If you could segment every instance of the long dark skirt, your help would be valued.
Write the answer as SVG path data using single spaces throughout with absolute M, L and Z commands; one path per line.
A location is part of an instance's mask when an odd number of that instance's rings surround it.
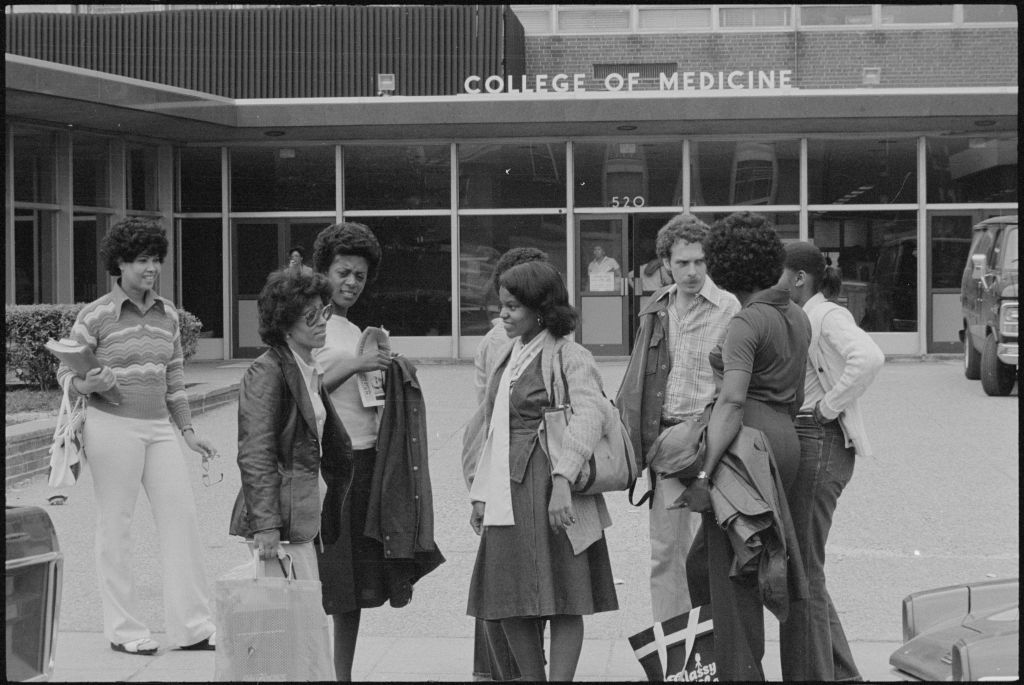
M 478 618 L 492 620 L 515 617 L 538 617 L 558 615 L 588 615 L 618 608 L 606 542 L 604 536 L 579 555 L 573 555 L 571 543 L 563 532 L 553 533 L 549 527 L 547 510 L 552 487 L 549 462 L 538 445 L 530 457 L 522 483 L 512 482 L 511 487 L 515 526 L 486 526 L 481 538 L 470 587 L 467 613 Z

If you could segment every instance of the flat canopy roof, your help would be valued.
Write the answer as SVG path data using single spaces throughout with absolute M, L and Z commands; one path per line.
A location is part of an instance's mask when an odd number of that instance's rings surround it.
M 238 100 L 15 55 L 6 54 L 6 116 L 23 120 L 186 143 L 228 143 L 263 139 L 267 130 L 283 131 L 277 141 L 474 139 L 558 137 L 685 135 L 943 132 L 983 134 L 991 130 L 1017 130 L 1018 87 L 815 89 L 531 93 L 414 97 L 402 96 L 378 97 Z M 636 127 L 624 132 L 619 126 Z

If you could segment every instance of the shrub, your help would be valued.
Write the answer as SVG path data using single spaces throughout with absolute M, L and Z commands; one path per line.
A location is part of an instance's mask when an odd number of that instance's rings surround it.
M 56 373 L 60 362 L 44 348 L 47 339 L 67 338 L 83 303 L 71 304 L 12 305 L 7 307 L 5 313 L 6 366 L 20 381 L 36 384 L 41 390 L 56 387 Z M 179 307 L 178 312 L 183 357 L 186 361 L 195 354 L 202 324 L 196 316 Z

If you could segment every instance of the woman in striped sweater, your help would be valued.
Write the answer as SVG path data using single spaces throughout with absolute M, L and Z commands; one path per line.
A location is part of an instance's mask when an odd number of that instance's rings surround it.
M 167 637 L 180 649 L 214 649 L 215 630 L 207 594 L 195 505 L 190 488 L 188 471 L 178 440 L 178 431 L 190 449 L 202 455 L 204 462 L 217 456 L 215 448 L 195 435 L 184 386 L 183 363 L 177 310 L 172 302 L 156 294 L 153 289 L 168 249 L 165 231 L 155 220 L 133 217 L 112 226 L 100 245 L 108 272 L 119 279 L 109 293 L 82 307 L 70 336 L 92 348 L 103 367 L 71 380 L 74 390 L 88 397 L 88 416 L 84 430 L 84 443 L 96 495 L 97 525 L 95 542 L 97 571 L 104 612 L 104 631 L 113 651 L 152 656 L 159 648 L 133 605 L 134 591 L 131 570 L 131 525 L 140 486 L 146 491 L 157 528 L 161 550 Z M 117 384 L 122 401 L 114 406 L 96 394 Z M 74 372 L 62 364 L 57 373 L 61 383 Z

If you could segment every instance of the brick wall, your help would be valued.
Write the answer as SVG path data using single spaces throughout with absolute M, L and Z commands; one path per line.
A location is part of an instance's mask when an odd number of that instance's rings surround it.
M 1017 27 L 1000 28 L 976 28 L 823 32 L 670 34 L 528 36 L 526 40 L 526 74 L 584 73 L 593 77 L 593 64 L 622 63 L 675 62 L 680 71 L 793 70 L 792 86 L 802 88 L 830 88 L 861 87 L 863 67 L 881 67 L 881 87 L 1018 86 Z M 585 84 L 588 90 L 603 90 L 603 81 L 588 78 Z M 657 81 L 645 80 L 640 89 L 657 89 Z

